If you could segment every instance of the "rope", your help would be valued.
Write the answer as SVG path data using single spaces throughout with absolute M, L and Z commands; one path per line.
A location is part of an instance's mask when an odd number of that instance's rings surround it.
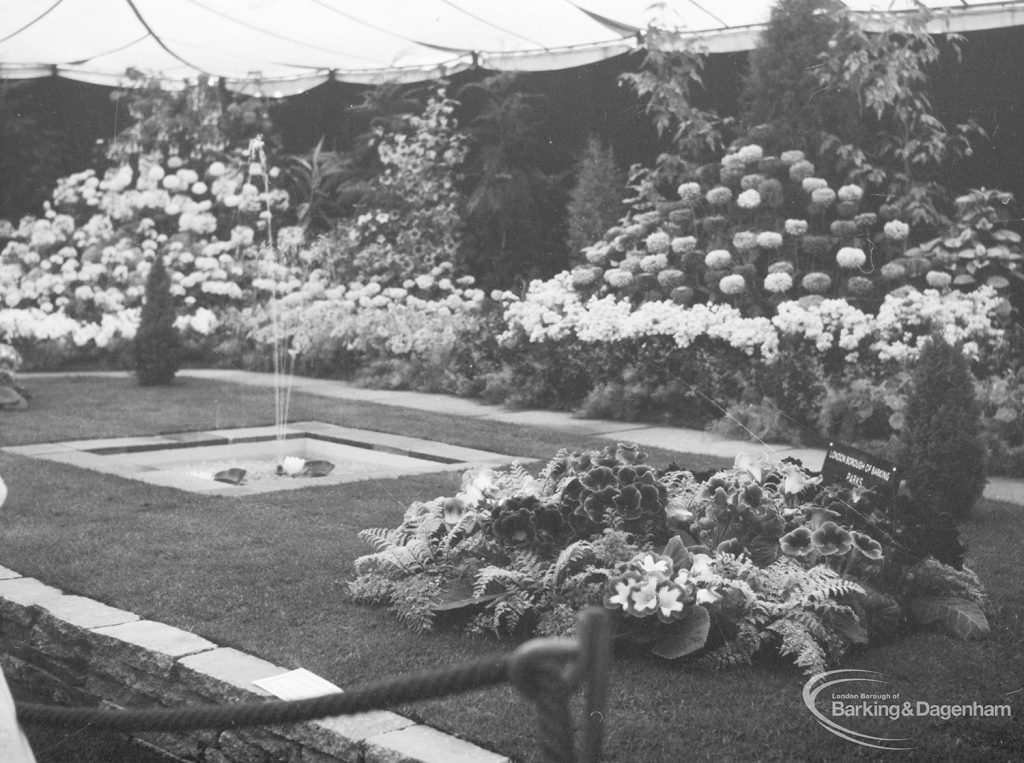
M 405 675 L 336 694 L 294 701 L 269 700 L 249 703 L 197 705 L 175 709 L 129 709 L 119 710 L 16 703 L 18 723 L 127 732 L 180 732 L 214 728 L 230 728 L 295 723 L 319 718 L 364 712 L 483 688 L 508 682 L 537 705 L 539 730 L 538 742 L 543 760 L 552 763 L 596 763 L 600 751 L 603 714 L 609 673 L 611 624 L 607 612 L 594 606 L 579 613 L 577 640 L 547 638 L 528 641 L 509 655 L 498 655 L 437 670 Z M 574 726 L 570 711 L 570 694 L 581 685 L 585 685 L 582 756 L 577 760 L 574 749 Z
M 17 720 L 23 724 L 81 727 L 124 732 L 140 731 L 188 731 L 206 728 L 234 728 L 270 724 L 286 724 L 339 715 L 356 713 L 483 688 L 505 682 L 513 655 L 488 658 L 443 669 L 408 675 L 370 684 L 348 692 L 301 700 L 285 701 L 279 700 L 221 705 L 210 704 L 173 709 L 134 709 L 116 710 L 17 703 Z

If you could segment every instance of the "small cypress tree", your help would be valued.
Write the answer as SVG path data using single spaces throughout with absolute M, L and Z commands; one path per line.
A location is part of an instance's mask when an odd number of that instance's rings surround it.
M 567 210 L 567 246 L 570 262 L 578 262 L 581 249 L 600 240 L 607 230 L 617 222 L 623 211 L 623 199 L 625 188 L 625 175 L 616 164 L 612 150 L 604 147 L 596 137 L 591 137 L 577 165 L 575 184 L 571 192 Z
M 952 345 L 936 332 L 923 346 L 914 371 L 905 410 L 905 421 L 900 440 L 899 459 L 907 485 L 915 499 L 934 515 L 947 514 L 957 520 L 965 519 L 982 494 L 986 481 L 986 450 L 981 434 L 980 407 L 976 399 L 972 378 L 960 346 Z
M 133 346 L 136 373 L 139 384 L 143 386 L 169 385 L 180 367 L 181 351 L 181 339 L 174 325 L 175 309 L 172 295 L 170 291 L 171 281 L 162 256 L 157 254 L 153 261 L 146 285 L 145 300 L 142 309 L 139 326 Z

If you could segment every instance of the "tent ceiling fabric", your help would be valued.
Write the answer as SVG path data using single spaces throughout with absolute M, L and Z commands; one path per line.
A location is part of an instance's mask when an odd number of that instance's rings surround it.
M 772 0 L 731 0 L 723 3 L 695 0 L 577 0 L 225 0 L 0 0 L 0 78 L 23 78 L 56 75 L 109 86 L 124 85 L 129 68 L 162 76 L 170 85 L 203 77 L 221 77 L 232 90 L 274 96 L 294 95 L 331 79 L 359 83 L 424 81 L 477 66 L 492 70 L 539 71 L 586 65 L 639 48 L 642 33 L 650 24 L 678 30 L 713 53 L 751 49 L 771 12 Z M 847 0 L 842 4 L 880 26 L 890 24 L 895 16 L 927 6 L 935 13 L 929 28 L 938 33 L 1024 24 L 1024 2 L 986 2 L 982 0 Z

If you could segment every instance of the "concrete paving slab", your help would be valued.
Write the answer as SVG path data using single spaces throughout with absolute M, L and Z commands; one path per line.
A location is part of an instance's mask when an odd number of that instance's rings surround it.
M 136 618 L 135 621 L 115 625 L 91 628 L 96 633 L 120 640 L 169 657 L 178 658 L 217 648 L 217 645 L 195 634 L 158 622 Z
M 183 657 L 179 660 L 179 664 L 198 673 L 252 693 L 267 696 L 273 696 L 256 686 L 251 682 L 285 673 L 287 669 L 230 647 L 219 647 L 214 649 Z
M 21 574 L 0 565 L 0 580 L 7 580 L 24 577 Z
M 990 499 L 1024 505 L 1024 481 L 1001 477 L 989 477 L 988 483 L 985 488 L 984 493 L 984 497 Z
M 90 629 L 102 626 L 118 625 L 139 620 L 138 615 L 128 611 L 106 605 L 91 599 L 75 595 L 65 595 L 48 601 L 42 606 L 54 616 L 81 628 Z
M 19 577 L 0 581 L 0 596 L 22 606 L 38 605 L 44 607 L 64 595 L 62 591 L 54 587 L 46 585 L 33 578 Z
M 425 725 L 417 725 L 380 735 L 366 740 L 365 763 L 411 763 L 416 760 L 425 763 L 509 763 L 509 758 L 483 749 L 471 743 L 443 733 Z

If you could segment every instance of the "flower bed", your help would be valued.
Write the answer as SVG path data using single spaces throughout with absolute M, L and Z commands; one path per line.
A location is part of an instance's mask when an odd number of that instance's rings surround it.
M 600 452 L 560 453 L 535 477 L 521 468 L 467 471 L 460 494 L 411 504 L 400 527 L 364 531 L 360 536 L 377 550 L 355 561 L 356 578 L 349 586 L 355 601 L 385 606 L 411 628 L 428 630 L 441 620 L 455 620 L 473 633 L 556 635 L 570 632 L 578 609 L 597 602 L 616 613 L 620 638 L 639 644 L 666 660 L 692 656 L 703 665 L 716 668 L 745 663 L 772 651 L 788 657 L 808 673 L 820 672 L 854 648 L 891 638 L 907 625 L 936 626 L 959 638 L 984 638 L 988 632 L 981 584 L 962 563 L 962 548 L 953 530 L 941 530 L 908 501 L 844 485 L 827 485 L 793 461 L 754 460 L 740 455 L 731 469 L 699 476 L 674 466 L 661 471 L 649 466 L 636 446 L 619 445 Z

